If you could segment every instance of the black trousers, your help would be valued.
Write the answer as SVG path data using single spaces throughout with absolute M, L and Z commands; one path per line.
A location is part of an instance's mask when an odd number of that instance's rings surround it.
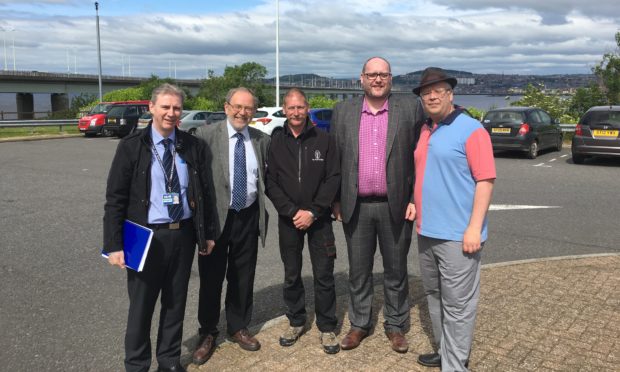
M 250 325 L 253 307 L 253 290 L 257 257 L 259 228 L 258 223 L 259 215 L 258 200 L 249 207 L 237 212 L 230 208 L 221 236 L 216 240 L 214 249 L 210 255 L 206 256 L 199 255 L 198 262 L 200 282 L 198 317 L 200 327 L 199 334 L 204 335 L 210 334 L 217 335 L 221 308 L 221 297 L 224 277 L 227 281 L 227 290 L 225 300 L 225 307 L 227 323 L 227 331 L 229 336 Z
M 125 340 L 125 371 L 149 371 L 151 360 L 151 343 L 150 334 L 152 317 L 157 300 L 161 292 L 161 308 L 157 339 L 156 356 L 159 365 L 163 367 L 175 366 L 180 360 L 182 335 L 188 284 L 196 245 L 195 233 L 191 221 L 183 223 L 181 228 L 177 230 L 160 229 L 154 231 L 152 242 L 143 271 L 139 273 L 127 268 L 127 277 L 129 300 L 129 310 Z
M 283 295 L 287 310 L 286 315 L 292 327 L 305 325 L 307 316 L 305 305 L 305 291 L 301 275 L 303 259 L 302 254 L 304 243 L 304 238 L 307 234 L 314 281 L 314 291 L 316 322 L 318 329 L 322 332 L 333 332 L 337 325 L 336 310 L 336 300 L 334 274 L 334 261 L 336 257 L 336 248 L 331 219 L 327 217 L 320 218 L 313 223 L 307 231 L 297 230 L 289 217 L 279 216 L 279 241 L 281 258 L 284 265 L 284 280 Z

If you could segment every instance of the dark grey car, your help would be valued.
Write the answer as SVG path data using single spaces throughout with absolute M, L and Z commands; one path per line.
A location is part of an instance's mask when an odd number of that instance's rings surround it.
M 587 157 L 594 156 L 620 157 L 620 106 L 596 106 L 589 109 L 583 116 L 575 128 L 575 134 L 573 138 L 571 147 L 573 163 L 578 164 L 582 164 Z
M 507 107 L 488 111 L 481 122 L 490 135 L 494 150 L 513 150 L 525 152 L 528 158 L 533 159 L 537 157 L 540 150 L 550 148 L 557 151 L 562 150 L 563 138 L 563 133 L 556 120 L 552 119 L 550 115 L 545 111 L 541 109 L 532 107 Z

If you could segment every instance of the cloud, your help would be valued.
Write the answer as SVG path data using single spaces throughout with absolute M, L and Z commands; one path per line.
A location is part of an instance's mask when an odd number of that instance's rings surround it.
M 570 1 L 562 8 L 552 1 L 557 10 L 553 12 L 563 22 L 548 22 L 541 12 L 552 10 L 547 3 L 539 4 L 532 1 L 514 2 L 515 6 L 480 0 L 466 1 L 338 0 L 301 1 L 280 1 L 280 74 L 299 73 L 315 73 L 330 77 L 357 77 L 364 61 L 370 56 L 381 55 L 391 61 L 394 73 L 400 74 L 422 69 L 430 65 L 481 73 L 589 73 L 592 66 L 614 47 L 614 34 L 618 31 L 617 12 L 615 8 L 606 14 L 590 14 L 595 7 Z M 128 72 L 130 59 L 132 75 L 146 76 L 153 74 L 168 76 L 176 63 L 178 77 L 202 77 L 208 68 L 220 73 L 228 66 L 252 61 L 265 65 L 272 77 L 275 72 L 275 20 L 273 3 L 262 3 L 252 9 L 213 13 L 187 11 L 185 15 L 142 12 L 100 17 L 103 73 L 119 75 Z M 17 30 L 9 35 L 15 38 L 17 64 L 20 69 L 57 72 L 76 69 L 82 73 L 95 73 L 97 64 L 95 17 L 38 14 L 31 16 L 22 14 L 8 18 L 5 11 L 0 17 L 0 25 L 8 25 Z M 600 5 L 607 8 L 612 2 L 604 1 Z
M 592 1 L 574 0 L 529 0 L 509 1 L 481 0 L 436 0 L 437 4 L 446 6 L 450 9 L 459 10 L 500 9 L 504 10 L 519 9 L 527 9 L 535 11 L 542 17 L 543 23 L 548 24 L 561 24 L 567 22 L 567 16 L 573 13 L 581 14 L 587 17 L 611 19 L 619 20 L 620 16 L 620 8 L 617 1 L 607 0 Z

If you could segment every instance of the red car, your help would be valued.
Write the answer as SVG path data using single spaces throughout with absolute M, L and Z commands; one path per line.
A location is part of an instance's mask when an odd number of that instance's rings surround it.
M 80 119 L 78 125 L 79 130 L 87 136 L 91 136 L 99 134 L 102 134 L 106 136 L 110 136 L 114 134 L 111 133 L 104 128 L 105 120 L 107 112 L 113 105 L 136 104 L 149 104 L 149 100 L 134 100 L 130 101 L 108 102 L 102 102 L 94 106 L 89 112 L 89 113 Z

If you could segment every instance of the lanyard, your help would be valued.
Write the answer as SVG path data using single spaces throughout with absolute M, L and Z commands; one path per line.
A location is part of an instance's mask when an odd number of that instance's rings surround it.
M 170 194 L 172 191 L 172 182 L 175 168 L 176 146 L 173 147 L 172 156 L 171 168 L 168 176 L 167 172 L 165 168 L 162 160 L 151 138 L 152 148 L 161 167 L 164 175 L 167 190 Z M 169 150 L 165 148 L 164 151 Z

